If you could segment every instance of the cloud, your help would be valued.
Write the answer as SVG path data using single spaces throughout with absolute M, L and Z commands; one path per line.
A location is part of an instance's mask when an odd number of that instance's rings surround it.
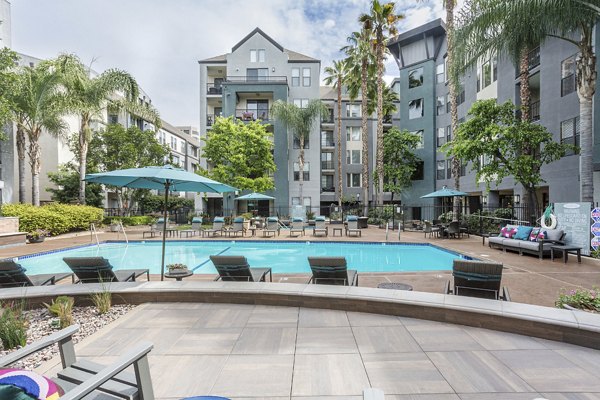
M 266 0 L 241 4 L 238 0 L 86 0 L 64 0 L 58 1 L 21 0 L 12 2 L 12 34 L 14 50 L 42 58 L 51 58 L 62 52 L 77 53 L 85 63 L 95 58 L 94 69 L 120 68 L 131 72 L 151 98 L 165 120 L 175 125 L 199 125 L 198 60 L 230 52 L 232 47 L 253 29 L 259 27 L 284 47 L 322 60 L 322 69 L 343 56 L 339 51 L 352 31 L 359 29 L 358 16 L 368 10 L 370 0 L 347 0 L 342 3 L 331 0 Z M 400 31 L 406 30 L 443 15 L 441 0 L 422 1 L 402 0 L 397 2 L 397 10 L 406 14 L 406 19 L 399 24 Z M 398 75 L 397 68 L 393 60 L 388 60 L 386 76 Z

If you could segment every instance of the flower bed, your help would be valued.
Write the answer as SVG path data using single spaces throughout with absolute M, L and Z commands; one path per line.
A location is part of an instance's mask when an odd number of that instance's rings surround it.
M 600 289 L 595 286 L 592 290 L 584 289 L 579 289 L 561 293 L 558 300 L 556 302 L 556 306 L 560 308 L 572 308 L 587 311 L 596 312 L 600 312 Z

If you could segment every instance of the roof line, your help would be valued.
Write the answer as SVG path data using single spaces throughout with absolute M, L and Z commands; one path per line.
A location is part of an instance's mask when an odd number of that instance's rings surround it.
M 234 52 L 245 42 L 251 37 L 255 34 L 258 33 L 260 34 L 266 39 L 270 42 L 281 51 L 283 52 L 284 50 L 283 46 L 282 46 L 264 32 L 259 28 L 257 27 L 239 42 L 232 48 L 232 52 Z

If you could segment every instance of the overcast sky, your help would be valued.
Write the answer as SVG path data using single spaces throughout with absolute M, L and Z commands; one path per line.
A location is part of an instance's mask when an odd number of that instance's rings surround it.
M 265 0 L 259 1 L 211 0 L 12 0 L 12 42 L 14 50 L 40 58 L 51 58 L 62 52 L 76 53 L 84 62 L 89 63 L 94 59 L 93 68 L 98 71 L 110 68 L 124 69 L 133 74 L 142 88 L 149 94 L 164 120 L 174 125 L 198 125 L 199 115 L 198 60 L 230 52 L 232 47 L 257 26 L 284 47 L 321 60 L 321 71 L 334 60 L 341 58 L 339 48 L 345 45 L 347 36 L 358 28 L 357 17 L 368 10 L 369 0 Z M 442 0 L 398 0 L 396 9 L 407 17 L 397 25 L 401 32 L 443 16 Z M 395 62 L 388 60 L 386 74 L 392 76 L 399 74 Z

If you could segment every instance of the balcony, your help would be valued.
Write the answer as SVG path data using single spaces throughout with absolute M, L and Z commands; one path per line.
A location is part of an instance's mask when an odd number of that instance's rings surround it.
M 334 122 L 334 111 L 333 109 L 329 109 L 327 115 L 323 116 L 323 118 L 321 122 L 324 124 L 333 124 Z
M 540 65 L 540 48 L 538 47 L 529 52 L 528 56 L 529 62 L 529 68 L 530 70 Z
M 321 169 L 324 170 L 334 170 L 334 162 L 332 161 L 321 161 Z
M 213 125 L 216 120 L 217 117 L 221 117 L 223 115 L 219 114 L 207 114 L 207 119 L 206 126 L 209 127 Z
M 287 84 L 287 76 L 229 76 L 225 78 L 224 82 L 227 83 L 256 84 Z
M 321 192 L 324 193 L 335 193 L 335 188 L 333 187 L 321 187 Z
M 335 143 L 332 137 L 321 137 L 321 146 L 324 147 L 335 147 Z
M 220 83 L 214 84 L 216 83 L 207 83 L 207 95 L 221 95 L 222 93 L 222 84 Z
M 243 121 L 254 121 L 258 120 L 263 121 L 269 121 L 269 110 L 243 109 L 235 109 L 235 115 L 236 119 L 239 119 Z

